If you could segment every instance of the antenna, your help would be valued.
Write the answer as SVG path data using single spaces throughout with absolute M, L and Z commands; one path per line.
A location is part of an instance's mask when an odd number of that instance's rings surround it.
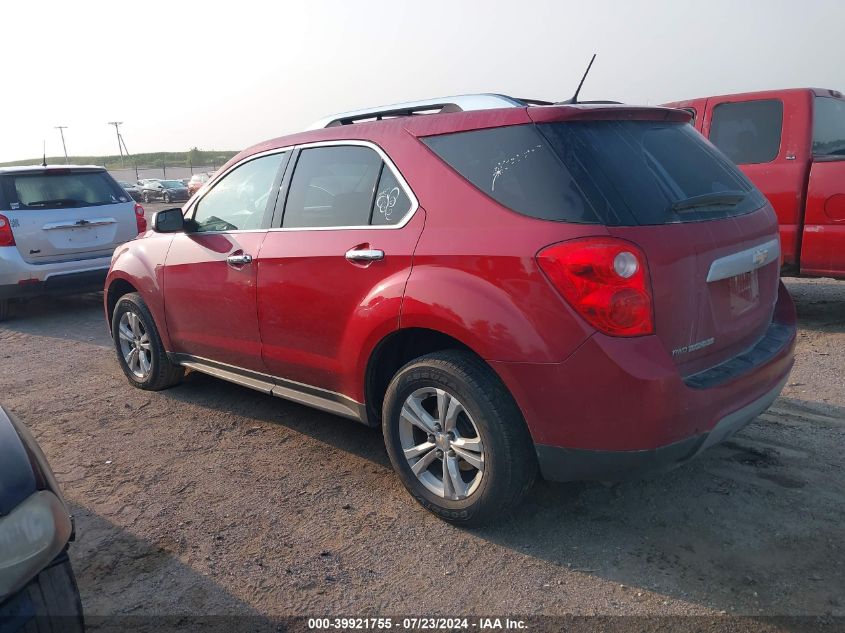
M 47 167 L 46 154 L 46 140 L 42 140 L 43 146 L 43 154 L 42 167 Z
M 63 126 L 59 125 L 61 126 L 55 126 L 55 129 L 58 129 L 60 131 L 62 142 L 65 158 L 65 163 L 68 164 L 68 158 L 63 130 L 68 128 L 66 127 L 68 126 Z
M 569 99 L 564 101 L 558 102 L 558 104 L 576 104 L 578 103 L 577 99 L 581 89 L 588 74 L 591 68 L 596 57 L 596 54 L 594 53 L 589 63 L 573 96 Z

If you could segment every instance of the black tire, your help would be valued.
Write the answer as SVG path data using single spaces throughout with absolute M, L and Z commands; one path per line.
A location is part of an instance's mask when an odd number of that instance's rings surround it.
M 66 553 L 63 553 L 26 586 L 0 606 L 0 623 L 7 619 L 13 630 L 37 633 L 83 633 L 85 629 L 81 600 L 72 567 Z
M 169 193 L 165 193 L 163 197 L 163 201 L 168 204 L 171 203 L 171 198 Z
M 164 348 L 155 323 L 149 310 L 141 296 L 136 293 L 130 293 L 122 296 L 117 302 L 112 317 L 112 336 L 119 363 L 124 373 L 132 385 L 141 389 L 156 391 L 171 387 L 179 383 L 184 375 L 184 368 L 171 362 Z M 140 378 L 133 373 L 126 361 L 122 352 L 119 337 L 119 326 L 121 318 L 127 312 L 132 312 L 138 316 L 149 339 L 149 348 L 151 360 L 150 369 L 144 377 Z
M 151 203 L 150 202 L 150 197 L 148 193 L 146 192 L 145 191 L 142 195 L 143 202 L 147 204 Z
M 10 307 L 10 301 L 7 299 L 0 299 L 0 322 L 7 320 L 9 316 Z
M 506 516 L 519 505 L 535 481 L 537 465 L 533 443 L 520 411 L 507 389 L 490 368 L 479 358 L 468 352 L 457 350 L 449 350 L 420 357 L 402 367 L 390 382 L 385 397 L 383 411 L 383 433 L 388 454 L 394 469 L 412 496 L 426 509 L 445 520 L 465 526 L 477 526 Z M 432 492 L 417 478 L 403 452 L 400 436 L 400 415 L 407 398 L 413 393 L 423 388 L 439 388 L 458 399 L 471 419 L 484 446 L 484 469 L 476 488 L 464 498 L 448 499 Z M 431 468 L 437 469 L 436 461 Z

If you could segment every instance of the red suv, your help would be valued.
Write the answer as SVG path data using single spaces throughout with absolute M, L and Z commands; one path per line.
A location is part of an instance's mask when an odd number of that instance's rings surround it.
M 737 431 L 769 406 L 780 392 L 793 363 L 795 308 L 780 280 L 777 218 L 766 199 L 733 164 L 688 124 L 689 115 L 679 110 L 611 105 L 542 105 L 497 95 L 474 95 L 354 112 L 329 119 L 310 131 L 262 143 L 234 157 L 185 208 L 158 212 L 151 231 L 117 250 L 106 284 L 105 305 L 120 364 L 132 385 L 153 391 L 177 384 L 187 367 L 381 428 L 392 464 L 413 497 L 443 519 L 477 525 L 516 506 L 539 473 L 551 480 L 617 480 L 678 465 Z

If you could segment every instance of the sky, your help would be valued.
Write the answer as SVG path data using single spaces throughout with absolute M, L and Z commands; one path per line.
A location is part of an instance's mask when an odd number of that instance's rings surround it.
M 117 154 L 116 136 L 108 121 L 122 121 L 121 133 L 131 153 L 199 149 L 239 150 L 263 140 L 298 131 L 325 115 L 370 106 L 456 94 L 490 92 L 557 101 L 570 97 L 592 53 L 599 54 L 582 91 L 581 99 L 611 99 L 634 104 L 655 104 L 692 97 L 775 88 L 809 86 L 845 90 L 844 37 L 845 1 L 835 0 L 580 1 L 502 0 L 354 0 L 195 2 L 146 0 L 73 2 L 44 0 L 37 2 L 10 2 L 3 6 L 4 93 L 0 107 L 0 161 L 40 157 L 43 140 L 49 156 L 63 154 L 57 125 L 64 125 L 69 155 Z

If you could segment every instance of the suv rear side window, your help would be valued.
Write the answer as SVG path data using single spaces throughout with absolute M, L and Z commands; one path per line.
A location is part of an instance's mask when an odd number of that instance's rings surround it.
M 766 163 L 775 159 L 779 152 L 783 119 L 783 103 L 779 100 L 758 100 L 754 101 L 718 104 L 713 110 L 709 139 L 736 164 L 753 164 Z
M 813 156 L 837 156 L 845 158 L 845 100 L 828 97 L 815 97 L 815 105 L 813 131 Z
M 2 176 L 4 206 L 9 209 L 51 209 L 106 205 L 127 202 L 131 199 L 109 174 L 103 171 L 93 171 L 51 170 L 46 172 L 34 173 L 6 174 Z
M 358 146 L 332 146 L 306 149 L 301 151 L 290 184 L 282 222 L 283 228 L 342 227 L 368 225 L 382 163 L 380 156 L 370 148 Z
M 536 218 L 577 223 L 597 223 L 613 226 L 649 225 L 686 222 L 728 217 L 752 211 L 765 204 L 765 200 L 735 166 L 714 148 L 691 126 L 685 123 L 607 120 L 603 121 L 549 123 L 536 126 L 524 125 L 430 137 L 422 140 L 458 172 L 498 202 L 517 212 Z

